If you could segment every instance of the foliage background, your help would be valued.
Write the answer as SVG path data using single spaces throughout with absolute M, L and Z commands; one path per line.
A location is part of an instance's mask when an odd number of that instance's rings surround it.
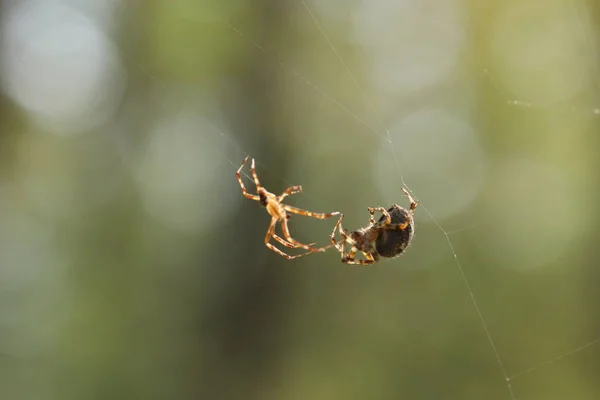
M 600 8 L 593 1 L 378 1 L 374 2 L 168 1 L 2 0 L 0 28 L 0 396 L 7 399 L 365 399 L 511 399 L 510 386 L 516 399 L 597 399 L 600 394 L 598 283 L 599 198 L 598 43 Z M 305 193 L 289 198 L 290 203 L 313 211 L 344 211 L 346 228 L 363 226 L 368 220 L 367 206 L 407 204 L 400 191 L 402 177 L 420 201 L 415 243 L 403 257 L 365 268 L 344 266 L 335 251 L 286 262 L 262 245 L 268 221 L 265 211 L 241 196 L 234 173 L 246 153 L 256 158 L 262 183 L 275 193 L 292 184 L 303 184 Z M 334 222 L 292 217 L 292 232 L 300 241 L 325 243 Z M 473 297 L 493 339 L 501 365 L 488 338 Z

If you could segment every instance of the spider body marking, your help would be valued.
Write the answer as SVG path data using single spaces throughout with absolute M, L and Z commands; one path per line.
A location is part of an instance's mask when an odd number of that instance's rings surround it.
M 415 228 L 413 214 L 418 204 L 411 196 L 406 189 L 402 188 L 403 193 L 408 197 L 411 204 L 408 210 L 398 205 L 394 205 L 387 210 L 382 207 L 368 207 L 370 216 L 369 225 L 349 233 L 342 225 L 343 213 L 340 217 L 334 228 L 330 237 L 332 244 L 337 248 L 341 255 L 341 262 L 348 264 L 370 265 L 378 262 L 381 257 L 392 258 L 401 255 L 410 244 L 414 235 Z M 363 252 L 365 259 L 355 259 L 356 252 Z M 375 223 L 374 215 L 377 210 L 383 215 Z M 341 239 L 338 243 L 335 238 L 336 230 L 340 233 Z M 346 245 L 350 245 L 350 251 L 346 252 Z
M 271 250 L 289 260 L 304 256 L 316 252 L 322 252 L 335 245 L 331 244 L 323 247 L 312 247 L 316 243 L 304 244 L 294 239 L 289 232 L 288 221 L 291 213 L 297 214 L 319 219 L 326 219 L 339 214 L 339 212 L 325 213 L 317 213 L 305 210 L 282 203 L 285 197 L 302 192 L 302 186 L 292 186 L 285 189 L 283 193 L 278 196 L 265 189 L 260 183 L 255 168 L 255 160 L 252 158 L 250 169 L 256 187 L 257 195 L 248 193 L 243 183 L 240 173 L 249 158 L 248 155 L 243 161 L 236 173 L 236 176 L 244 196 L 259 203 L 264 208 L 271 217 L 271 221 L 264 240 L 265 245 Z M 306 252 L 296 255 L 290 255 L 275 247 L 270 241 L 271 237 L 287 248 L 303 248 Z M 285 239 L 278 236 L 275 232 L 275 228 L 278 222 L 280 225 Z
M 388 258 L 394 258 L 400 255 L 410 244 L 414 236 L 414 220 L 412 217 L 412 212 L 398 205 L 394 205 L 387 210 L 392 220 L 392 225 L 399 225 L 404 226 L 407 220 L 409 222 L 404 229 L 384 229 L 380 230 L 375 242 L 375 246 L 380 256 Z M 385 215 L 378 220 L 378 224 L 385 223 Z

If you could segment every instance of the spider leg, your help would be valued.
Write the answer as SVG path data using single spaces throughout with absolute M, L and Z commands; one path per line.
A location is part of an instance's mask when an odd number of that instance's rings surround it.
M 355 264 L 357 263 L 354 258 L 357 251 L 356 247 L 352 247 L 350 251 L 347 255 L 342 255 L 341 263 L 342 262 L 348 264 Z
M 310 217 L 321 219 L 326 219 L 336 215 L 337 215 L 341 214 L 339 212 L 325 213 L 317 213 L 305 210 L 295 207 L 283 204 L 282 205 L 286 211 L 297 214 Z
M 403 187 L 401 189 L 403 192 L 408 198 L 411 204 L 410 206 L 410 210 L 411 212 L 415 210 L 419 203 L 418 201 L 415 201 L 408 191 Z
M 280 243 L 286 247 L 291 248 L 297 248 L 296 246 L 288 242 L 284 239 L 277 235 L 278 234 L 273 233 L 272 237 Z M 309 246 L 315 245 L 317 243 L 310 243 Z
M 286 197 L 290 195 L 296 194 L 302 192 L 302 186 L 298 185 L 299 186 L 293 186 L 289 187 L 279 196 L 278 197 L 277 201 L 280 202 Z
M 289 260 L 301 257 L 312 253 L 308 251 L 307 252 L 292 256 L 292 255 L 287 254 L 280 250 L 270 243 L 270 238 L 276 236 L 274 232 L 276 224 L 279 221 L 275 218 L 272 218 L 271 222 L 267 231 L 265 238 L 265 245 L 271 250 L 285 258 Z M 279 238 L 282 240 L 284 239 Z
M 248 155 L 242 163 L 242 164 L 236 173 L 236 176 L 242 191 L 243 195 L 247 198 L 251 199 L 252 200 L 259 201 L 260 199 L 261 198 L 257 195 L 253 195 L 248 193 L 243 183 L 240 173 L 246 163 L 248 159 Z
M 332 244 L 322 247 L 316 248 L 299 242 L 293 238 L 291 236 L 287 222 L 287 219 L 282 219 L 280 222 L 282 230 L 286 240 L 290 243 L 298 247 L 302 248 L 311 252 L 323 252 L 329 248 L 334 246 Z
M 353 248 L 346 258 L 341 259 L 343 263 L 354 265 L 370 265 L 376 263 L 379 259 L 379 254 L 376 252 L 370 253 L 366 252 L 362 252 L 366 259 L 362 259 L 358 260 L 355 259 L 355 254 L 358 250 L 355 248 Z
M 279 236 L 275 233 L 273 233 L 272 236 L 274 239 L 286 247 L 291 248 L 296 248 L 296 246 L 288 242 L 284 239 Z
M 261 185 L 259 181 L 257 173 L 255 169 L 255 161 L 256 160 L 252 159 L 251 164 L 251 171 L 255 185 L 259 188 L 261 187 Z
M 361 265 L 364 265 L 371 264 L 375 263 L 379 261 L 379 254 L 376 252 L 372 253 L 364 253 L 366 258 L 367 258 L 366 262 Z
M 325 213 L 316 213 L 288 205 L 282 204 L 282 206 L 286 211 L 300 215 L 321 219 L 326 219 L 336 215 L 341 214 L 339 212 Z M 289 234 L 289 229 L 287 223 L 287 219 L 281 221 L 282 230 L 283 230 L 286 240 L 293 244 L 295 244 L 299 247 L 315 252 L 321 252 L 333 246 L 333 244 L 318 248 L 313 248 L 312 245 L 305 245 L 296 241 Z M 293 187 L 288 189 L 295 188 Z
M 345 254 L 346 235 L 343 228 L 341 224 L 344 216 L 343 214 L 340 214 L 340 217 L 334 227 L 330 236 L 330 239 L 332 243 L 342 255 L 343 258 Z M 339 231 L 341 238 L 340 242 L 338 243 L 335 238 L 336 229 Z
M 371 225 L 375 224 L 374 215 L 375 211 L 379 211 L 380 212 L 384 215 L 386 219 L 385 223 L 387 225 L 391 224 L 392 220 L 390 215 L 386 209 L 382 207 L 368 207 L 368 210 L 370 214 L 370 223 Z

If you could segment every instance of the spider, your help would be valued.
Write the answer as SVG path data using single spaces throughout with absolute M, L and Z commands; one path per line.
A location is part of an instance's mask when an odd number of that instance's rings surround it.
M 300 243 L 291 237 L 288 226 L 288 221 L 291 216 L 287 213 L 292 213 L 320 219 L 326 219 L 339 214 L 339 212 L 325 213 L 315 213 L 288 205 L 282 203 L 285 197 L 302 192 L 302 186 L 292 186 L 287 188 L 282 194 L 278 196 L 266 190 L 260 183 L 255 168 L 255 160 L 252 159 L 250 168 L 257 191 L 257 195 L 248 193 L 241 179 L 240 173 L 248 159 L 248 155 L 236 173 L 236 176 L 241 188 L 242 193 L 245 197 L 259 202 L 261 206 L 265 207 L 271 217 L 271 221 L 264 240 L 265 245 L 271 250 L 289 260 L 304 256 L 316 252 L 322 252 L 335 245 L 332 244 L 323 247 L 311 247 L 316 243 L 306 244 Z M 270 241 L 271 237 L 287 248 L 301 248 L 308 251 L 295 255 L 290 255 L 275 247 Z M 275 233 L 275 227 L 279 221 L 285 240 Z
M 332 243 L 341 253 L 341 262 L 348 264 L 370 265 L 379 261 L 380 257 L 393 258 L 401 254 L 410 244 L 414 235 L 415 228 L 413 214 L 418 204 L 411 196 L 406 189 L 402 188 L 403 193 L 407 196 L 410 202 L 409 210 L 395 204 L 386 211 L 384 207 L 369 207 L 370 218 L 369 225 L 350 233 L 342 227 L 343 213 L 340 217 L 333 230 L 330 238 Z M 362 252 L 366 259 L 355 259 L 355 255 L 358 251 Z M 383 214 L 376 223 L 374 219 L 375 210 Z M 341 237 L 339 244 L 335 239 L 336 228 L 339 232 Z M 350 252 L 346 253 L 346 244 L 351 246 Z

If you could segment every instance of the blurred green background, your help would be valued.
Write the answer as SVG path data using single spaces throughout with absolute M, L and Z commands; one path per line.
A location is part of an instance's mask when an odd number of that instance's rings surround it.
M 480 1 L 438 0 L 316 1 L 172 1 L 0 0 L 0 398 L 5 399 L 565 399 L 600 399 L 599 214 L 599 51 L 600 8 L 596 2 L 571 0 Z M 400 188 L 406 184 L 421 203 L 416 212 L 416 240 L 404 256 L 366 267 L 344 265 L 335 249 L 287 262 L 262 244 L 270 218 L 263 208 L 242 196 L 234 173 L 247 154 L 256 159 L 258 175 L 267 189 L 278 194 L 291 185 L 303 185 L 304 192 L 290 197 L 286 203 L 317 212 L 343 211 L 345 227 L 352 230 L 368 224 L 367 206 L 409 205 Z M 326 244 L 335 221 L 292 216 L 291 234 L 301 242 Z M 251 193 L 255 190 L 246 169 L 244 178 Z

